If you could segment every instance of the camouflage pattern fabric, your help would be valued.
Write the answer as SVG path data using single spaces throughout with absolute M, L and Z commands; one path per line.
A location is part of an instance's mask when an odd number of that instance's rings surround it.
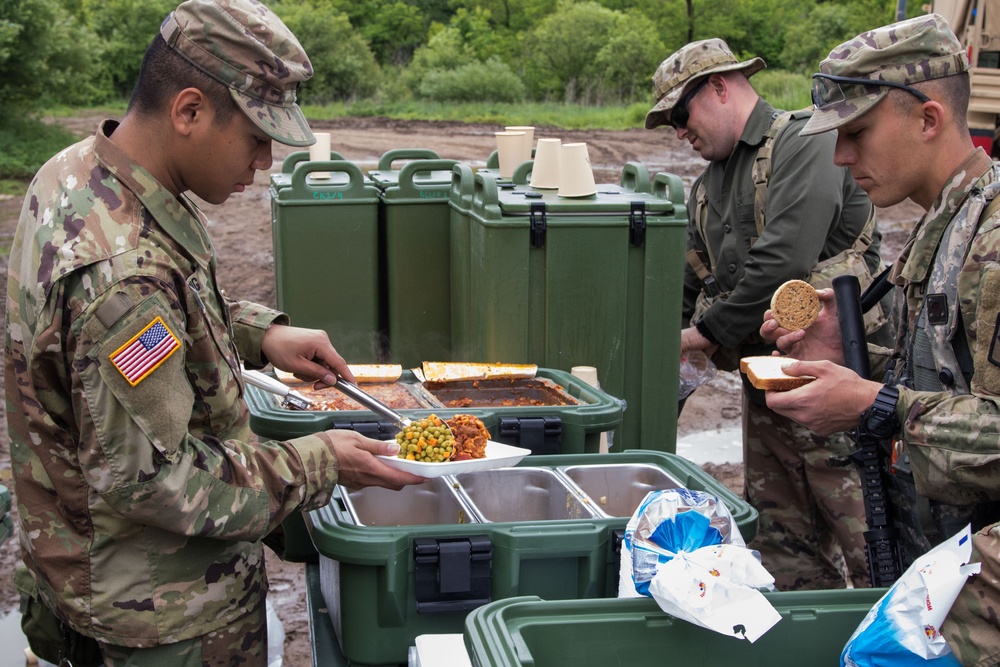
M 108 644 L 143 648 L 187 640 L 224 628 L 263 607 L 267 586 L 261 540 L 292 512 L 325 505 L 337 480 L 337 462 L 324 432 L 286 442 L 253 443 L 240 373 L 241 355 L 251 367 L 265 364 L 260 348 L 266 327 L 287 318 L 262 306 L 225 299 L 217 284 L 214 255 L 202 215 L 187 197 L 174 197 L 107 138 L 117 124 L 105 120 L 95 136 L 68 148 L 45 164 L 30 185 L 12 247 L 8 274 L 5 387 L 22 554 L 45 602 L 74 630 Z M 176 348 L 137 381 L 115 357 L 158 320 L 176 340 Z
M 264 667 L 268 664 L 266 615 L 265 606 L 261 607 L 226 627 L 197 638 L 146 649 L 132 649 L 124 647 L 102 646 L 105 667 Z
M 762 564 L 775 578 L 775 586 L 780 590 L 826 589 L 844 588 L 849 580 L 854 587 L 870 587 L 863 532 L 866 528 L 860 480 L 854 466 L 834 467 L 829 465 L 829 458 L 848 456 L 852 446 L 843 433 L 824 438 L 763 406 L 744 399 L 743 410 L 745 497 L 759 513 L 759 530 L 750 547 L 760 551 Z
M 990 667 L 1000 664 L 1000 558 L 1000 526 L 994 525 L 973 534 L 973 549 L 971 562 L 982 562 L 981 572 L 968 579 L 941 628 L 942 633 L 963 665 L 970 667 Z
M 296 101 L 297 85 L 313 75 L 312 66 L 303 48 L 293 34 L 275 14 L 262 3 L 252 0 L 188 0 L 178 6 L 162 23 L 160 33 L 169 47 L 207 74 L 229 87 L 231 94 L 246 115 L 263 131 L 277 141 L 288 145 L 305 146 L 314 143 L 315 139 Z
M 647 114 L 644 128 L 651 129 L 669 123 L 669 113 L 682 97 L 687 83 L 714 73 L 741 70 L 748 77 L 766 68 L 765 62 L 758 57 L 742 62 L 738 61 L 726 43 L 717 37 L 687 44 L 661 63 L 653 77 L 655 99 L 658 101 Z
M 816 134 L 837 128 L 864 114 L 888 94 L 892 87 L 833 81 L 823 76 L 857 78 L 908 85 L 969 71 L 969 62 L 964 49 L 943 17 L 937 14 L 928 14 L 863 33 L 833 49 L 820 65 L 820 71 L 814 78 L 814 101 L 817 107 L 813 116 L 803 131 L 804 135 Z
M 956 395 L 939 387 L 930 392 L 901 387 L 896 416 L 903 422 L 902 444 L 910 462 L 918 494 L 950 505 L 967 505 L 1000 500 L 1000 345 L 1000 263 L 1000 211 L 980 220 L 976 233 L 965 249 L 941 237 L 953 219 L 967 217 L 979 191 L 997 181 L 997 172 L 986 152 L 976 148 L 960 166 L 922 219 L 917 223 L 892 271 L 891 280 L 901 288 L 906 303 L 893 315 L 898 318 L 896 356 L 905 360 L 925 295 L 944 288 L 928 283 L 937 252 L 950 253 L 955 271 L 939 280 L 956 279 L 959 308 L 975 369 L 968 394 Z M 1000 634 L 997 627 L 1000 606 L 995 577 L 1000 569 L 1000 553 L 996 545 L 998 527 L 995 523 L 976 536 L 974 557 L 981 557 L 983 572 L 970 578 L 955 602 L 945 626 L 945 636 L 965 665 L 995 665 L 1000 654 Z

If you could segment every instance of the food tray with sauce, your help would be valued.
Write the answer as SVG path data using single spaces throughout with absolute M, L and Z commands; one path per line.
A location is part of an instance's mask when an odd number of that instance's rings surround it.
M 595 453 L 599 451 L 601 433 L 615 430 L 621 422 L 623 409 L 621 401 L 564 371 L 540 368 L 533 379 L 464 381 L 443 383 L 421 383 L 411 370 L 403 371 L 397 383 L 364 383 L 363 388 L 411 420 L 434 413 L 443 418 L 469 413 L 482 420 L 494 441 L 528 449 L 534 454 Z M 301 385 L 294 387 L 329 410 L 302 411 L 283 408 L 274 395 L 252 386 L 246 387 L 246 398 L 251 414 L 250 428 L 261 438 L 283 440 L 335 428 L 347 428 L 376 439 L 391 439 L 398 430 L 395 425 L 362 408 L 333 388 L 317 390 Z
M 655 450 L 631 450 L 614 454 L 529 456 L 513 467 L 445 476 L 398 492 L 376 489 L 348 490 L 338 486 L 330 505 L 307 514 L 307 525 L 319 555 L 320 588 L 342 650 L 353 665 L 403 665 L 417 635 L 461 632 L 467 612 L 493 600 L 531 594 L 550 600 L 614 597 L 618 592 L 619 544 L 629 517 L 650 488 L 683 487 L 712 492 L 726 503 L 746 541 L 756 535 L 757 513 L 752 507 L 694 464 L 679 456 Z

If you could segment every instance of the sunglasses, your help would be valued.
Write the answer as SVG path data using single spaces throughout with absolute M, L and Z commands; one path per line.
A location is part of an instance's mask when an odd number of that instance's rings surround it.
M 674 107 L 671 112 L 668 124 L 675 129 L 685 129 L 690 116 L 688 106 L 691 101 L 708 83 L 710 77 L 707 76 L 686 94 L 682 98 Z
M 871 92 L 867 88 L 880 87 L 888 87 L 901 89 L 913 95 L 923 103 L 932 100 L 920 91 L 907 85 L 890 81 L 837 76 L 818 73 L 813 75 L 812 94 L 812 100 L 817 109 L 822 109 L 829 105 L 842 102 L 849 98 L 843 87 L 857 87 L 864 86 L 866 89 L 863 94 Z

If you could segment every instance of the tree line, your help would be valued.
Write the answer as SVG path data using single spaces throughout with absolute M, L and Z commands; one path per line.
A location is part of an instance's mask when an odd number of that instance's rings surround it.
M 310 56 L 316 75 L 300 88 L 300 103 L 317 105 L 364 100 L 424 100 L 434 102 L 561 102 L 588 105 L 617 105 L 652 100 L 651 77 L 660 62 L 686 42 L 711 37 L 723 37 L 739 57 L 762 56 L 771 68 L 810 73 L 833 46 L 857 33 L 895 20 L 895 0 L 277 0 L 266 2 L 295 33 Z M 0 93 L 10 106 L 27 112 L 54 106 L 90 106 L 127 99 L 136 78 L 142 55 L 163 19 L 179 0 L 0 0 Z

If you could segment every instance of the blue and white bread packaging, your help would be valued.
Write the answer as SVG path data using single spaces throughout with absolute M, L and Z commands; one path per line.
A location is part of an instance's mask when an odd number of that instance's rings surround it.
M 654 598 L 662 610 L 669 614 L 728 636 L 755 641 L 780 620 L 780 616 L 758 589 L 773 589 L 774 579 L 760 563 L 758 554 L 747 547 L 728 509 L 720 499 L 709 493 L 680 488 L 650 492 L 633 514 L 627 526 L 623 545 L 618 597 L 650 596 Z
M 841 655 L 841 664 L 850 667 L 874 667 L 885 665 L 908 667 L 932 663 L 937 667 L 960 666 L 940 632 L 941 626 L 968 577 L 980 571 L 981 563 L 968 564 L 972 550 L 970 526 L 966 528 L 918 558 L 913 563 L 874 606 L 848 641 Z

